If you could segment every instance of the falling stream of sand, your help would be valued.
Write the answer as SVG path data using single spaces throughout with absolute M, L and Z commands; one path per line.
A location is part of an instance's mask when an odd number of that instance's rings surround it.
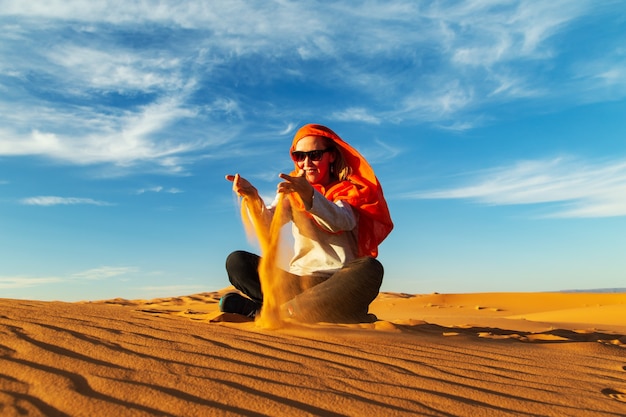
M 263 298 L 263 305 L 260 315 L 257 316 L 256 323 L 261 328 L 280 328 L 283 323 L 280 312 L 281 302 L 284 298 L 280 278 L 282 272 L 278 265 L 278 261 L 281 248 L 281 229 L 286 220 L 285 203 L 291 205 L 292 199 L 297 198 L 295 193 L 287 197 L 280 193 L 271 222 L 263 215 L 263 211 L 253 205 L 257 202 L 250 202 L 245 196 L 242 200 L 242 219 L 248 235 L 256 238 L 260 246 L 261 254 L 261 259 L 259 267 L 259 274 Z

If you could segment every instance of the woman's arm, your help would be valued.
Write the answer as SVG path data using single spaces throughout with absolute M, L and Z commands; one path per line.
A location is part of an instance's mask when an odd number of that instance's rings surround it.
M 312 199 L 311 207 L 306 209 L 313 217 L 318 224 L 324 229 L 330 232 L 334 233 L 353 230 L 357 224 L 357 216 L 351 205 L 342 200 L 334 202 L 329 200 L 315 189 Z

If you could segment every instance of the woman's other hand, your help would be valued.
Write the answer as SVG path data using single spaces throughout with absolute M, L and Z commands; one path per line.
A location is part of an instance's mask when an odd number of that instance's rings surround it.
M 307 208 L 311 208 L 314 191 L 314 189 L 304 175 L 304 171 L 300 171 L 299 175 L 293 176 L 281 173 L 279 177 L 285 181 L 278 184 L 278 193 L 291 193 L 296 192 L 300 197 Z
M 233 191 L 239 195 L 243 197 L 258 197 L 258 191 L 249 181 L 237 174 L 233 175 L 226 175 L 225 178 L 233 183 Z

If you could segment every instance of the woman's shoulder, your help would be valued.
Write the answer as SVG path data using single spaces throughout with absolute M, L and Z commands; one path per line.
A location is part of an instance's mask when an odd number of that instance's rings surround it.
M 332 185 L 325 191 L 324 196 L 328 199 L 332 201 L 342 200 L 346 200 L 358 197 L 359 192 L 357 186 L 349 180 L 341 180 L 343 181 L 338 181 Z

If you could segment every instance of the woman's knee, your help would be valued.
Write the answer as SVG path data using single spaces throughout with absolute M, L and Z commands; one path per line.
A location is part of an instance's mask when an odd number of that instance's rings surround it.
M 238 250 L 233 252 L 227 256 L 226 263 L 226 270 L 230 282 L 236 286 L 236 282 L 250 279 L 250 277 L 258 274 L 259 256 L 245 251 Z
M 376 271 L 381 277 L 384 273 L 384 268 L 381 262 L 376 259 L 377 258 L 369 257 L 364 257 L 364 262 L 366 262 L 368 268 L 374 271 Z
M 226 270 L 228 271 L 237 268 L 245 262 L 250 254 L 247 252 L 241 250 L 237 250 L 229 254 L 226 259 Z
M 361 257 L 355 261 L 360 263 L 362 268 L 366 269 L 367 271 L 371 272 L 371 275 L 378 276 L 382 277 L 384 274 L 384 268 L 381 262 L 375 258 L 371 257 Z
M 349 264 L 349 268 L 353 270 L 359 278 L 360 282 L 366 281 L 369 287 L 374 287 L 379 288 L 382 284 L 384 269 L 382 264 L 376 259 L 372 257 L 362 257 L 353 261 Z

